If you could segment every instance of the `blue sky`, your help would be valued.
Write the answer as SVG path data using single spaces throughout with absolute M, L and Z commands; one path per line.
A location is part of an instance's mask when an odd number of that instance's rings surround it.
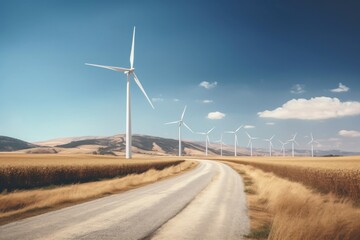
M 360 44 L 360 14 L 360 4 L 353 1 L 250 1 L 42 1 L 4 1 L 0 1 L 0 134 L 19 138 L 30 141 L 37 141 L 60 137 L 92 135 L 113 135 L 125 131 L 125 75 L 116 72 L 85 66 L 85 62 L 124 67 L 128 67 L 132 28 L 136 25 L 135 60 L 136 72 L 149 96 L 154 99 L 155 111 L 151 108 L 137 86 L 132 82 L 132 105 L 133 129 L 135 133 L 177 138 L 176 126 L 167 126 L 162 123 L 178 119 L 185 105 L 189 106 L 184 120 L 197 132 L 216 127 L 210 138 L 214 140 L 219 138 L 222 131 L 233 130 L 242 124 L 256 126 L 247 130 L 250 134 L 262 138 L 267 138 L 274 134 L 281 140 L 289 139 L 293 133 L 298 132 L 301 148 L 307 148 L 305 136 L 312 132 L 324 149 L 360 150 L 360 106 Z M 209 112 L 225 113 L 225 118 L 216 120 L 207 118 Z M 192 134 L 184 130 L 185 139 L 202 140 L 202 136 Z M 240 146 L 247 145 L 247 138 L 242 130 L 239 135 Z M 207 89 L 199 85 L 205 81 L 216 86 Z M 266 146 L 263 141 L 257 141 L 253 146 L 260 147 Z M 230 135 L 225 137 L 226 143 L 233 143 Z M 273 111 L 292 100 L 291 104 Z M 345 85 L 335 92 L 340 83 Z M 202 102 L 211 99 L 211 104 Z

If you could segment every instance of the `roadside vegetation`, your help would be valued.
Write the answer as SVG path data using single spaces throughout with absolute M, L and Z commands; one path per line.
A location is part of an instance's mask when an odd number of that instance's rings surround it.
M 45 188 L 41 189 L 17 191 L 9 193 L 4 193 L 0 195 L 0 224 L 4 224 L 13 221 L 34 215 L 40 214 L 49 211 L 97 198 L 124 191 L 160 180 L 180 173 L 181 172 L 191 169 L 197 165 L 197 162 L 187 161 L 182 162 L 159 170 L 152 168 L 140 174 L 129 174 L 123 177 L 100 181 L 76 184 L 47 189 Z
M 248 164 L 245 165 L 240 163 L 225 161 L 243 176 L 248 199 L 249 214 L 251 222 L 251 233 L 246 237 L 249 239 L 262 239 L 281 240 L 285 239 L 300 240 L 351 239 L 360 239 L 360 209 L 356 207 L 351 199 L 347 198 L 341 198 L 331 193 L 325 194 L 318 192 L 299 183 L 294 182 L 278 177 L 272 173 L 267 173 Z

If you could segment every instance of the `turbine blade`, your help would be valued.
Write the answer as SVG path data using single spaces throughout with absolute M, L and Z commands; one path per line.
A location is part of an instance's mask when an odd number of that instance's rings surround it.
M 190 131 L 193 133 L 195 132 L 184 122 L 183 121 L 184 126 Z
M 236 129 L 235 132 L 237 132 L 244 126 L 242 125 Z
M 185 106 L 183 112 L 181 116 L 181 120 L 183 120 L 184 116 L 187 106 Z
M 172 122 L 168 122 L 164 124 L 175 124 L 181 122 L 179 121 L 174 121 Z
M 247 136 L 251 139 L 251 136 L 247 133 L 249 132 L 245 132 Z
M 207 134 L 208 134 L 212 131 L 213 131 L 215 127 L 214 127 L 208 131 Z
M 134 60 L 134 46 L 135 42 L 134 44 L 135 40 L 135 25 L 133 31 L 132 45 L 130 55 L 130 63 L 131 69 L 133 68 Z
M 295 140 L 293 141 L 295 142 L 297 146 L 299 146 L 298 142 Z
M 270 139 L 270 142 L 275 136 L 274 134 Z
M 154 110 L 154 107 L 151 101 L 147 95 L 141 83 L 137 77 L 135 73 L 136 72 L 131 73 L 133 74 L 134 79 L 136 83 L 143 93 Z
M 247 146 L 247 148 L 250 146 L 251 140 L 250 138 Z
M 110 66 L 101 65 L 95 64 L 85 63 L 85 65 L 97 67 L 102 68 L 109 69 L 115 71 L 122 72 L 126 72 L 130 70 L 130 69 L 118 67 Z

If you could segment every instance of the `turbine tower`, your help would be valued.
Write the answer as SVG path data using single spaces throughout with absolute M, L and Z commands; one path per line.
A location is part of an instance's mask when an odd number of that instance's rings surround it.
M 236 131 L 228 131 L 224 132 L 227 133 L 234 134 L 234 156 L 237 156 L 237 147 L 238 141 L 237 132 L 244 126 L 242 125 L 235 130 Z
M 279 141 L 282 146 L 281 149 L 283 157 L 284 155 L 285 157 L 285 145 L 289 143 L 290 142 L 282 142 L 280 139 Z
M 309 143 L 307 144 L 311 144 L 311 156 L 314 157 L 314 143 L 317 143 L 318 145 L 318 142 L 314 140 L 312 132 L 310 135 L 311 139 Z
M 87 65 L 96 67 L 103 68 L 119 72 L 122 72 L 127 75 L 127 84 L 126 107 L 126 158 L 128 159 L 132 158 L 131 145 L 132 147 L 131 119 L 131 113 L 130 90 L 130 82 L 131 76 L 132 76 L 135 82 L 143 93 L 147 99 L 153 109 L 154 109 L 154 107 L 151 101 L 147 95 L 141 83 L 136 75 L 134 71 L 135 70 L 134 65 L 134 56 L 135 26 L 133 30 L 132 44 L 130 54 L 130 68 L 126 68 L 109 66 L 99 65 L 95 64 L 85 63 Z
M 250 145 L 251 156 L 253 156 L 253 148 L 252 141 L 257 139 L 259 139 L 255 137 L 251 137 L 246 131 L 247 137 L 248 135 L 249 141 L 247 147 L 249 147 Z
M 272 154 L 272 149 L 273 143 L 272 145 L 272 140 L 275 136 L 274 134 L 272 137 L 268 139 L 265 139 L 263 140 L 269 142 L 269 155 L 271 158 Z
M 218 140 L 214 142 L 219 143 L 220 143 L 220 151 L 222 157 L 223 155 L 223 145 L 225 145 L 223 141 L 223 133 L 221 133 L 221 138 Z
M 194 133 L 192 129 L 183 121 L 185 112 L 187 107 L 186 105 L 181 116 L 180 120 L 166 123 L 164 124 L 178 124 L 178 131 L 179 147 L 179 155 L 180 157 L 182 152 L 181 143 L 181 126 L 184 125 L 187 129 L 193 133 Z
M 206 147 L 205 154 L 207 157 L 208 155 L 208 144 L 210 144 L 209 136 L 208 136 L 210 132 L 214 130 L 214 127 L 207 132 L 196 132 L 197 134 L 206 135 L 205 142 Z
M 297 135 L 297 133 L 295 133 L 292 139 L 288 140 L 288 142 L 292 144 L 292 157 L 294 157 L 294 144 L 295 142 L 298 146 L 299 145 L 295 139 Z

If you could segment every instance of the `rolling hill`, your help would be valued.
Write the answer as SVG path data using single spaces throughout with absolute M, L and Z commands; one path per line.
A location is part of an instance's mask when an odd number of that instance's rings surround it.
M 23 141 L 18 139 L 5 136 L 0 136 L 0 151 L 3 152 L 8 152 L 26 149 L 34 148 L 38 147 L 37 145 Z

